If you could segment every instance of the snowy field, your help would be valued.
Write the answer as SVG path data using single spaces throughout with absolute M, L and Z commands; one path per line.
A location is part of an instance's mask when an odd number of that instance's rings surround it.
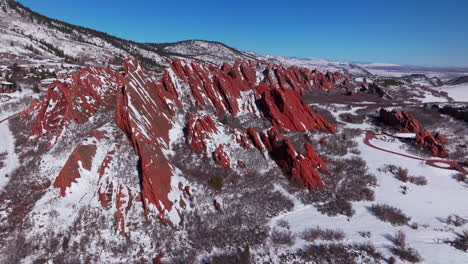
M 466 84 L 454 85 L 453 86 L 447 85 L 435 88 L 436 89 L 438 90 L 447 92 L 449 96 L 453 98 L 455 101 L 462 102 L 468 102 L 468 84 L 464 83 Z
M 393 245 L 392 236 L 400 229 L 406 234 L 408 245 L 416 249 L 424 259 L 423 263 L 436 263 L 440 264 L 455 263 L 466 263 L 467 255 L 442 241 L 456 237 L 455 233 L 463 230 L 448 225 L 443 221 L 447 216 L 455 214 L 468 219 L 468 208 L 465 202 L 468 192 L 467 186 L 459 183 L 453 178 L 454 171 L 431 167 L 421 161 L 383 152 L 368 146 L 363 143 L 364 136 L 359 136 L 358 141 L 361 156 L 367 163 L 370 172 L 378 178 L 378 185 L 375 189 L 375 202 L 357 202 L 352 204 L 357 213 L 351 219 L 344 216 L 329 217 L 320 213 L 314 206 L 306 206 L 295 198 L 295 209 L 291 212 L 276 218 L 275 220 L 285 220 L 290 223 L 292 231 L 298 234 L 296 241 L 296 247 L 306 245 L 305 241 L 300 238 L 299 234 L 307 228 L 316 227 L 343 230 L 346 235 L 344 242 L 363 242 L 370 241 L 387 257 L 391 256 L 390 250 Z M 378 203 L 387 204 L 401 209 L 407 216 L 411 217 L 411 223 L 417 223 L 419 229 L 414 229 L 408 226 L 395 227 L 389 223 L 380 221 L 370 210 L 371 205 Z M 385 165 L 391 164 L 409 169 L 409 175 L 426 176 L 428 183 L 425 187 L 399 181 L 391 174 L 378 171 Z M 371 143 L 383 148 L 404 153 L 403 143 L 399 141 L 383 140 L 375 140 Z M 358 232 L 371 232 L 371 238 L 362 237 Z M 401 192 L 402 186 L 406 186 L 407 190 L 406 195 Z

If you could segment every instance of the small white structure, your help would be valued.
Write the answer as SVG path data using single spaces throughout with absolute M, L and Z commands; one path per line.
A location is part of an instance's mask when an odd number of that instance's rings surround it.
M 393 137 L 400 138 L 405 138 L 412 139 L 416 138 L 416 133 L 396 133 L 392 135 Z
M 0 77 L 0 93 L 12 93 L 16 91 L 16 89 L 14 84 L 15 83 L 7 82 L 5 78 Z

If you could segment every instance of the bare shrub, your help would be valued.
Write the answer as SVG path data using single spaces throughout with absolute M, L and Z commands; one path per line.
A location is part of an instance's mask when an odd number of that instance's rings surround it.
M 403 167 L 398 167 L 396 173 L 395 172 L 395 177 L 399 180 L 403 182 L 407 182 L 409 180 L 408 169 L 402 168 Z
M 293 245 L 295 240 L 295 236 L 291 231 L 287 230 L 281 230 L 274 228 L 271 232 L 270 237 L 272 242 L 277 245 L 284 245 L 291 246 Z
M 290 225 L 289 222 L 283 219 L 282 219 L 278 221 L 277 224 L 278 226 L 286 229 L 290 229 Z
M 418 223 L 414 222 L 410 225 L 410 229 L 411 228 L 415 230 L 417 230 L 419 227 Z
M 467 252 L 468 250 L 468 230 L 466 230 L 461 233 L 457 234 L 457 238 L 455 240 L 451 241 L 445 241 L 448 243 L 459 250 Z
M 330 244 L 311 244 L 298 251 L 298 255 L 307 263 L 330 263 L 328 264 L 341 263 L 353 264 L 362 263 L 379 263 L 382 258 L 382 254 L 376 250 L 374 246 L 368 243 L 347 245 L 339 243 L 334 243 Z
M 341 230 L 325 229 L 321 229 L 320 227 L 317 227 L 313 228 L 309 228 L 305 230 L 300 234 L 301 238 L 307 241 L 312 242 L 318 239 L 322 240 L 335 241 L 340 241 L 344 239 L 345 237 L 345 233 Z
M 455 175 L 455 179 L 459 182 L 467 182 L 467 175 L 463 173 L 458 173 Z
M 239 263 L 239 259 L 237 255 L 234 253 L 222 253 L 215 255 L 208 258 L 204 263 L 217 264 L 237 264 Z
M 343 113 L 339 115 L 340 119 L 348 123 L 357 124 L 361 124 L 364 122 L 365 116 L 361 115 L 356 115 L 349 113 Z
M 323 177 L 324 182 L 327 187 L 325 190 L 318 190 L 313 192 L 301 193 L 299 197 L 303 203 L 317 203 L 316 206 L 321 213 L 331 216 L 339 214 L 351 216 L 355 213 L 352 207 L 351 201 L 361 201 L 365 200 L 370 201 L 374 201 L 374 192 L 371 188 L 377 185 L 377 180 L 374 175 L 368 173 L 367 163 L 359 157 L 353 157 L 348 159 L 335 159 L 329 162 L 329 170 L 334 177 Z
M 446 219 L 446 224 L 453 225 L 457 227 L 458 227 L 462 226 L 468 222 L 468 221 L 458 215 L 449 215 Z
M 349 149 L 354 149 L 359 145 L 353 139 L 362 133 L 360 130 L 348 128 L 344 128 L 340 133 L 332 134 L 326 138 L 327 143 L 323 145 L 318 145 L 318 151 L 322 154 L 336 156 L 343 156 L 347 154 Z
M 402 225 L 408 224 L 411 218 L 407 216 L 399 209 L 389 205 L 383 204 L 373 204 L 370 209 L 374 214 L 376 217 L 385 222 L 389 222 L 393 225 L 401 226 Z
M 395 234 L 393 242 L 395 246 L 402 248 L 405 248 L 406 246 L 406 236 L 403 231 L 399 230 Z
M 370 231 L 359 231 L 358 233 L 361 237 L 366 238 L 370 238 L 372 235 Z
M 392 256 L 388 259 L 387 263 L 390 264 L 395 264 L 396 262 L 396 258 Z
M 7 152 L 2 152 L 4 153 L 0 153 L 0 169 L 2 169 L 5 165 L 5 163 L 3 162 L 5 159 L 7 155 Z
M 333 199 L 328 202 L 321 205 L 316 206 L 320 212 L 328 215 L 331 216 L 339 214 L 345 215 L 349 217 L 355 214 L 355 210 L 352 208 L 352 204 L 348 201 L 340 197 L 335 198 L 337 199 Z
M 422 186 L 427 185 L 427 178 L 423 176 L 410 176 L 408 179 L 410 183 L 412 183 L 416 185 Z
M 463 162 L 467 161 L 468 157 L 468 150 L 465 148 L 456 148 L 455 150 L 450 152 L 449 155 L 450 159 L 451 159 L 458 162 Z
M 414 263 L 419 262 L 423 259 L 421 257 L 419 254 L 415 249 L 408 247 L 407 248 L 406 240 L 406 236 L 403 231 L 399 230 L 394 236 L 392 241 L 395 246 L 396 247 L 391 248 L 391 252 L 402 260 Z
M 417 251 L 413 248 L 401 248 L 395 247 L 391 249 L 392 254 L 396 255 L 398 257 L 402 260 L 407 261 L 413 263 L 417 263 L 422 261 L 422 258 Z

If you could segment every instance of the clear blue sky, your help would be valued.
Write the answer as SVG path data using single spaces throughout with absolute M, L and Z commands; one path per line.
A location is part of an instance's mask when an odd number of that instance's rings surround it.
M 381 62 L 416 65 L 453 66 L 468 66 L 468 0 L 423 1 L 409 0 L 405 1 L 395 0 L 345 0 L 325 1 L 303 0 L 297 1 L 289 0 L 253 0 L 219 1 L 197 0 L 186 1 L 176 0 L 134 0 L 130 1 L 110 0 L 82 0 L 78 1 L 48 0 L 19 0 L 25 5 L 38 12 L 51 17 L 102 31 L 124 38 L 142 42 L 170 42 L 189 39 L 203 39 L 220 41 L 239 49 L 265 54 L 301 57 L 314 57 L 352 61 Z

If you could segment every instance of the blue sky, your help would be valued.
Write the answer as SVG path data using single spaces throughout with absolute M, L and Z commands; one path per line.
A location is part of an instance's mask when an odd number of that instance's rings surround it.
M 256 0 L 219 1 L 199 0 L 184 1 L 134 0 L 130 1 L 90 0 L 71 1 L 47 0 L 20 0 L 20 2 L 38 12 L 51 17 L 102 31 L 124 38 L 142 42 L 170 42 L 189 39 L 203 39 L 220 41 L 239 49 L 265 54 L 300 57 L 313 57 L 351 61 L 380 62 L 415 65 L 442 66 L 468 66 L 468 0 L 425 1 L 375 0 L 349 0 L 321 1 L 307 0 L 296 1 Z

